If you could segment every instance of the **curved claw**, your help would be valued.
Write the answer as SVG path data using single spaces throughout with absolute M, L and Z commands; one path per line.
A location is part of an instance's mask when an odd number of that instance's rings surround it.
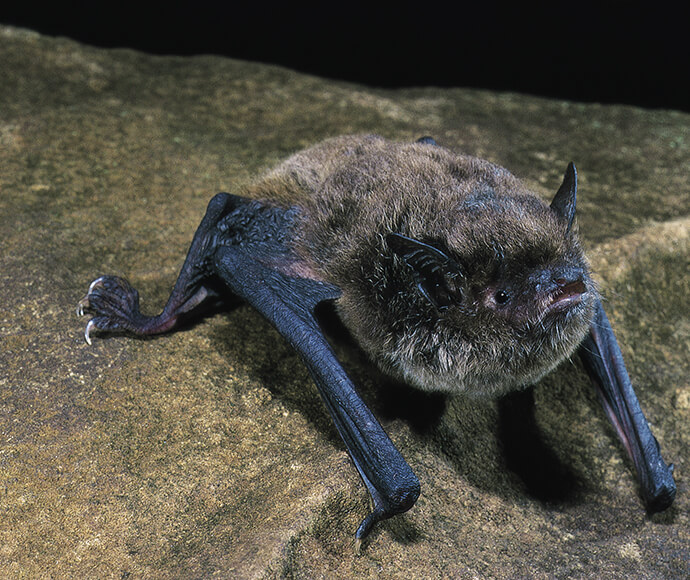
M 90 307 L 89 297 L 93 291 L 97 286 L 102 286 L 105 277 L 101 276 L 91 282 L 88 289 L 86 294 L 78 304 L 76 310 L 77 316 L 83 316 Z
M 77 315 L 82 316 L 87 313 L 95 315 L 87 324 L 84 334 L 85 341 L 90 345 L 92 344 L 91 337 L 93 330 L 122 331 L 131 331 L 135 332 L 148 317 L 142 316 L 139 311 L 138 298 L 138 293 L 126 280 L 112 276 L 101 276 L 91 282 L 86 294 L 78 304 L 76 309 Z
M 84 336 L 85 340 L 90 347 L 92 343 L 90 336 L 92 329 L 97 328 L 92 318 L 88 323 L 85 329 Z
M 78 316 L 84 316 L 90 305 L 89 302 L 88 297 L 88 293 L 78 304 L 76 310 L 77 317 Z
M 92 281 L 88 288 L 86 298 L 91 294 L 96 286 L 102 286 L 105 279 L 105 276 L 101 276 Z
M 94 289 L 98 286 L 102 286 L 104 278 L 105 277 L 101 276 L 90 283 L 87 293 L 78 304 L 76 308 L 76 312 L 77 316 L 84 316 L 91 306 L 89 298 Z M 98 328 L 93 318 L 87 324 L 84 333 L 85 342 L 90 346 L 92 345 L 91 337 L 90 337 L 92 330 Z
M 209 294 L 204 289 L 195 294 L 176 311 L 170 308 L 157 316 L 146 316 L 141 313 L 139 307 L 139 295 L 136 289 L 132 287 L 128 281 L 122 278 L 114 276 L 102 276 L 92 281 L 86 295 L 77 305 L 77 314 L 82 315 L 88 312 L 94 315 L 88 323 L 84 334 L 86 342 L 91 345 L 91 334 L 94 329 L 106 332 L 127 332 L 138 335 L 156 334 L 167 331 L 174 326 L 180 313 L 186 313 L 185 308 L 193 308 Z

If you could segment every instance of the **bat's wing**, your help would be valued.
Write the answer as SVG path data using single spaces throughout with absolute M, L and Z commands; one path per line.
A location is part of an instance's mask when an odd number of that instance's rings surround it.
M 357 393 L 351 381 L 342 368 L 314 318 L 313 309 L 319 302 L 336 298 L 340 293 L 335 287 L 310 280 L 288 277 L 255 261 L 250 252 L 238 251 L 234 248 L 223 248 L 217 255 L 217 266 L 219 274 L 232 290 L 252 305 L 268 319 L 300 354 L 310 371 L 338 430 L 374 502 L 373 512 L 362 522 L 356 534 L 358 539 L 364 538 L 376 522 L 409 509 L 419 496 L 419 481 Z
M 661 456 L 658 442 L 652 433 L 641 409 L 625 367 L 621 352 L 608 319 L 600 302 L 598 302 L 595 317 L 588 335 L 580 348 L 580 355 L 595 383 L 603 406 L 634 464 L 640 484 L 643 498 L 649 512 L 659 512 L 670 506 L 674 499 L 676 488 L 672 473 L 674 467 L 666 464 Z
M 420 494 L 419 481 L 356 391 L 324 336 L 314 316 L 314 308 L 321 302 L 337 299 L 341 292 L 336 286 L 294 274 L 303 270 L 301 262 L 287 246 L 298 210 L 273 207 L 227 194 L 218 194 L 210 203 L 207 213 L 198 229 L 173 292 L 162 314 L 156 317 L 146 317 L 139 313 L 137 292 L 121 278 L 103 277 L 94 282 L 79 307 L 80 312 L 89 311 L 96 314 L 87 326 L 87 341 L 91 330 L 124 330 L 138 334 L 150 334 L 168 330 L 176 324 L 180 316 L 194 310 L 206 299 L 217 296 L 219 280 L 231 292 L 245 300 L 270 321 L 298 352 L 310 371 L 329 412 L 373 500 L 373 510 L 361 523 L 356 533 L 357 542 L 361 541 L 377 522 L 410 509 Z

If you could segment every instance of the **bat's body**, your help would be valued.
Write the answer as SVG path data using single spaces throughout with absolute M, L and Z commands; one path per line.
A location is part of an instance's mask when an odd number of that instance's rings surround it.
M 289 158 L 248 193 L 253 197 L 284 201 L 286 206 L 297 204 L 300 210 L 288 242 L 311 278 L 337 285 L 343 293 L 336 303 L 340 317 L 372 359 L 389 372 L 421 388 L 482 395 L 497 394 L 535 382 L 574 350 L 589 329 L 597 296 L 575 237 L 566 235 L 562 220 L 507 171 L 480 159 L 459 155 L 427 143 L 391 143 L 375 137 L 330 140 Z M 462 273 L 452 281 L 456 291 L 453 307 L 441 313 L 433 298 L 415 291 L 417 271 L 393 255 L 406 253 L 399 240 L 393 253 L 387 236 L 392 232 L 425 242 L 453 256 Z M 560 288 L 552 279 L 585 286 L 587 291 L 578 294 L 580 303 L 562 311 L 560 316 L 546 317 L 538 302 L 555 298 Z M 512 303 L 496 304 L 493 293 L 510 288 Z M 525 279 L 531 275 L 549 278 L 531 283 Z
M 375 508 L 356 532 L 363 539 L 375 522 L 411 508 L 420 493 L 417 478 L 355 391 L 315 321 L 313 310 L 320 301 L 334 301 L 340 317 L 371 358 L 385 371 L 423 389 L 496 396 L 534 383 L 578 348 L 602 393 L 602 401 L 636 465 L 648 509 L 656 512 L 669 506 L 675 494 L 674 480 L 642 415 L 572 225 L 575 213 L 576 175 L 572 164 L 550 207 L 542 202 L 507 171 L 488 162 L 448 151 L 427 138 L 411 144 L 391 143 L 377 137 L 341 137 L 295 154 L 248 189 L 244 198 L 220 193 L 213 199 L 196 234 L 176 286 L 162 314 L 153 318 L 140 315 L 137 292 L 122 278 L 102 277 L 93 282 L 79 309 L 94 312 L 85 337 L 94 329 L 149 334 L 167 331 L 205 302 L 234 294 L 246 300 L 271 321 L 302 356 L 373 499 Z

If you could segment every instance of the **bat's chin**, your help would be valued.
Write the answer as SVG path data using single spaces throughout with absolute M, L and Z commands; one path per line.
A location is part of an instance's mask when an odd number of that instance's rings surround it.
M 557 289 L 551 294 L 546 309 L 546 313 L 557 312 L 561 312 L 566 311 L 581 303 L 587 292 L 587 288 L 585 284 L 581 279 L 576 281 L 564 282 L 558 285 Z

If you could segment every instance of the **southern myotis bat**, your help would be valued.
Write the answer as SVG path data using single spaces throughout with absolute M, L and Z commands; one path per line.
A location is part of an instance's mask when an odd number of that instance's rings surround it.
M 391 142 L 375 136 L 348 136 L 331 139 L 295 154 L 249 186 L 242 196 L 220 193 L 210 201 L 163 313 L 147 317 L 140 312 L 138 293 L 125 279 L 105 275 L 93 281 L 77 312 L 93 314 L 84 331 L 88 344 L 94 331 L 149 335 L 169 331 L 203 311 L 205 306 L 239 297 L 268 319 L 299 354 L 309 370 L 338 431 L 374 503 L 355 533 L 359 543 L 377 522 L 412 508 L 421 491 L 418 479 L 357 392 L 322 331 L 313 310 L 320 302 L 332 302 L 340 319 L 369 357 L 386 373 L 421 389 L 474 396 L 499 396 L 531 385 L 577 351 L 598 390 L 606 413 L 633 462 L 648 512 L 664 511 L 675 498 L 673 467 L 666 464 L 641 410 L 573 226 L 576 205 L 577 175 L 572 163 L 549 206 L 508 171 L 485 160 L 454 153 L 427 137 L 412 143 Z

